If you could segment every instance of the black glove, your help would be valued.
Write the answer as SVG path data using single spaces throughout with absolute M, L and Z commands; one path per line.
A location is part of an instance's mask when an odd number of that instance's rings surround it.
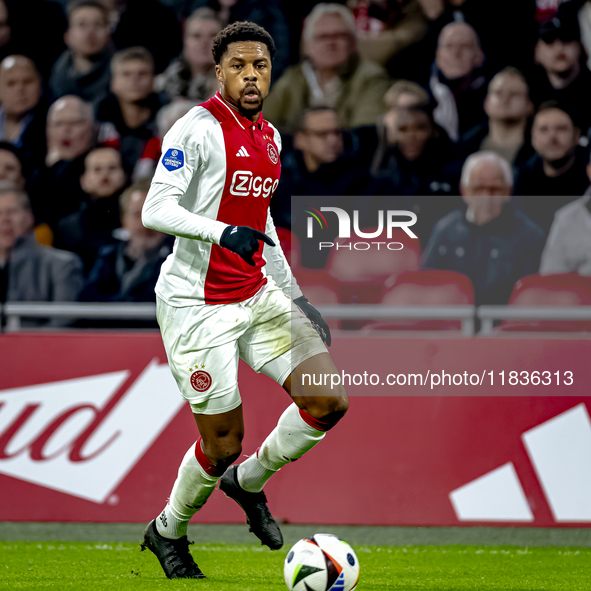
M 307 317 L 323 341 L 327 346 L 331 346 L 331 336 L 330 329 L 318 310 L 313 306 L 309 302 L 305 296 L 301 296 L 293 301 Z
M 221 246 L 239 255 L 245 262 L 251 266 L 255 266 L 253 256 L 260 249 L 259 239 L 271 246 L 275 246 L 275 243 L 264 233 L 247 226 L 228 226 L 223 232 L 220 239 L 220 246 Z

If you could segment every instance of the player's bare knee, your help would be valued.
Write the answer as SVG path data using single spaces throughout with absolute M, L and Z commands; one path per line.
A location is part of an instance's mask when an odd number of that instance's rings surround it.
M 328 420 L 335 423 L 345 415 L 348 409 L 348 400 L 345 392 L 341 395 L 319 396 L 306 399 L 306 412 L 316 419 L 321 420 Z
M 242 438 L 235 434 L 229 434 L 224 437 L 219 437 L 211 439 L 206 442 L 204 440 L 203 450 L 205 454 L 216 466 L 222 464 L 229 466 L 239 457 L 242 451 L 242 446 L 241 444 Z
M 319 396 L 319 399 L 322 403 L 323 408 L 326 414 L 340 413 L 344 416 L 347 411 L 349 406 L 348 397 L 346 390 L 342 384 L 324 390 L 323 396 Z
M 323 409 L 324 417 L 328 416 L 341 418 L 345 415 L 347 411 L 349 406 L 348 401 L 346 394 L 343 396 L 335 396 L 327 397 Z

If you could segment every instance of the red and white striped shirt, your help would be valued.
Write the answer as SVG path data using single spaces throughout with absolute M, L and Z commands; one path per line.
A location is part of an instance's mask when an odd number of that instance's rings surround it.
M 147 227 L 178 236 L 173 252 L 163 264 L 156 288 L 157 295 L 171 305 L 220 304 L 238 302 L 253 297 L 266 282 L 265 262 L 276 283 L 291 296 L 293 277 L 280 246 L 269 211 L 270 200 L 279 182 L 281 167 L 279 158 L 281 139 L 276 129 L 261 117 L 253 122 L 237 113 L 217 93 L 213 98 L 193 109 L 177 122 L 164 138 L 161 156 L 143 210 L 143 222 Z M 266 246 L 254 255 L 255 267 L 251 267 L 236 254 L 219 246 L 220 235 L 228 225 L 248 226 L 266 233 L 275 241 L 276 247 Z M 293 298 L 302 295 L 295 283 Z

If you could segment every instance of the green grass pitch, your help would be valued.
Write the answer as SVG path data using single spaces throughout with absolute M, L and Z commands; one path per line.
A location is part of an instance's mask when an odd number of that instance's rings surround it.
M 36 542 L 6 542 L 0 542 L 0 590 L 43 589 L 104 591 L 196 589 L 231 591 L 280 591 L 286 589 L 283 580 L 283 561 L 289 548 L 275 553 L 252 544 L 236 545 L 213 543 L 191 546 L 192 553 L 208 578 L 204 580 L 167 581 L 156 559 L 149 551 L 139 552 L 139 544 L 124 543 Z M 356 545 L 355 549 L 362 566 L 358 591 L 382 590 L 493 591 L 574 591 L 591 589 L 591 548 L 452 545 L 448 546 L 370 546 Z

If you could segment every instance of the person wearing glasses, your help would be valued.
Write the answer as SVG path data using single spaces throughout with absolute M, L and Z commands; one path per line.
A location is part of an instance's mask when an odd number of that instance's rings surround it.
M 341 4 L 321 3 L 314 8 L 305 20 L 302 35 L 303 59 L 299 64 L 289 67 L 274 85 L 265 103 L 264 116 L 283 133 L 292 134 L 299 113 L 310 107 L 321 105 L 334 108 L 338 114 L 342 126 L 346 129 L 364 125 L 373 125 L 385 109 L 383 98 L 391 83 L 386 72 L 382 67 L 359 56 L 355 34 L 355 23 L 352 12 Z
M 301 196 L 335 196 L 364 194 L 364 190 L 367 185 L 367 174 L 353 156 L 345 152 L 344 134 L 336 111 L 330 107 L 318 106 L 302 111 L 296 121 L 293 141 L 295 150 L 285 153 L 282 162 L 282 179 L 271 203 L 271 211 L 277 225 L 290 228 L 291 220 L 291 197 L 296 195 Z

